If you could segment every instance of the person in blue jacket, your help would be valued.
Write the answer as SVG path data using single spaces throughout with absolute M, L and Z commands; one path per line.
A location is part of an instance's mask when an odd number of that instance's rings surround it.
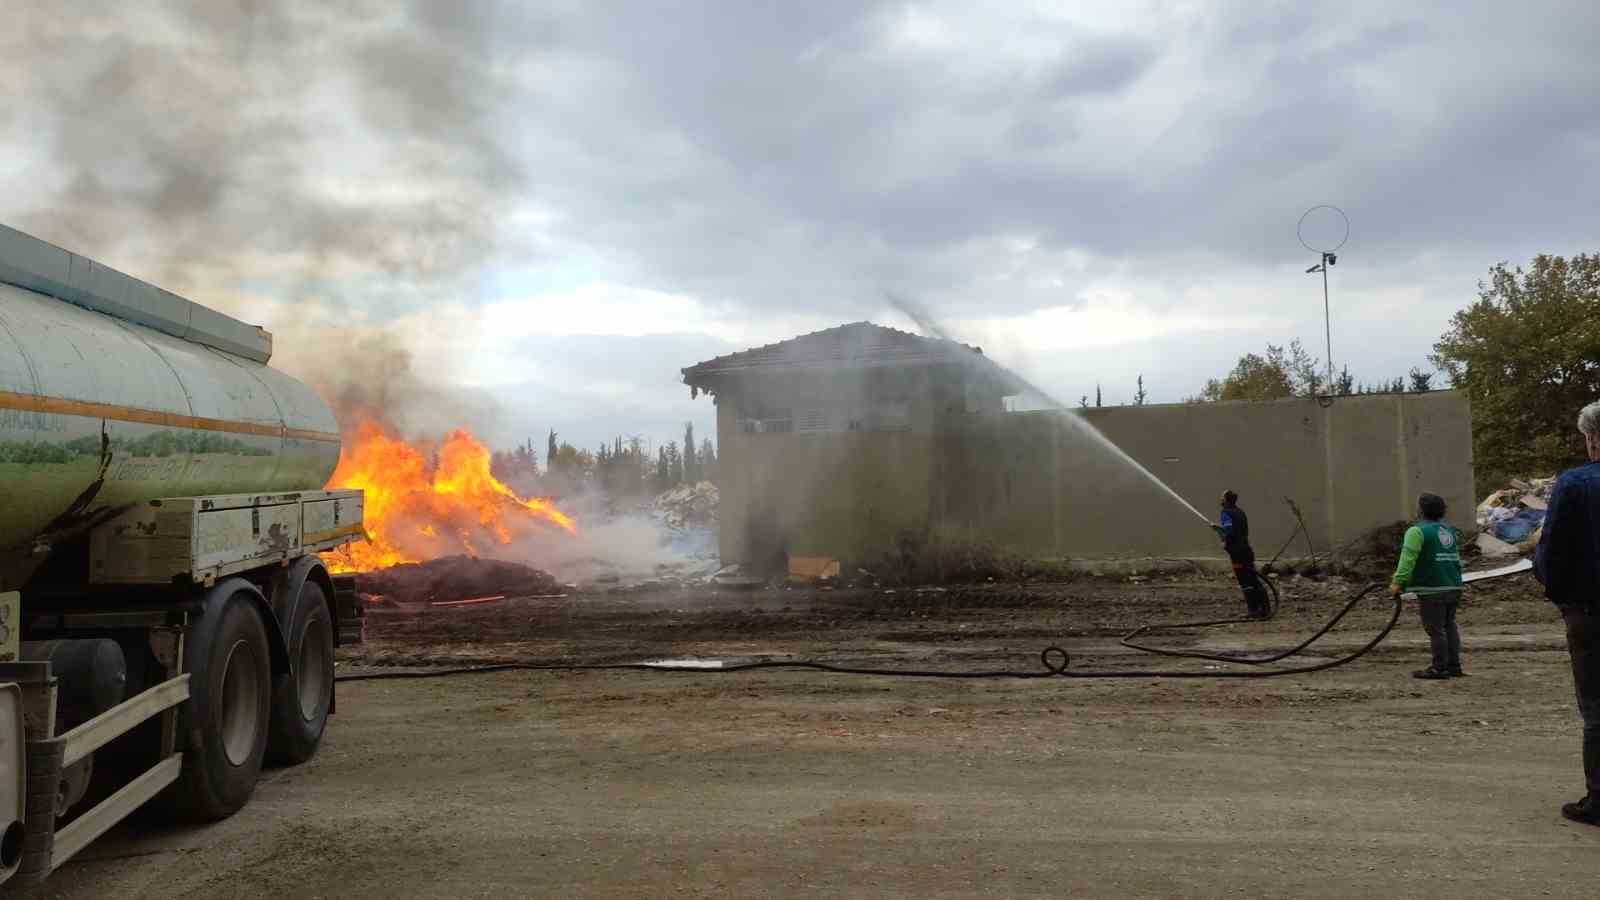
M 1254 567 L 1255 557 L 1249 538 L 1249 523 L 1247 515 L 1237 506 L 1238 494 L 1230 489 L 1221 496 L 1219 524 L 1211 526 L 1221 538 L 1246 602 L 1247 617 L 1253 619 L 1267 619 L 1271 614 L 1270 602 L 1265 588 L 1261 582 L 1261 577 Z
M 1600 402 L 1593 402 L 1581 409 L 1577 425 L 1584 439 L 1590 462 L 1562 473 L 1554 486 L 1535 553 L 1534 570 L 1547 598 L 1559 608 L 1564 618 L 1579 712 L 1583 722 L 1582 756 L 1587 792 L 1581 800 L 1563 805 L 1562 813 L 1567 819 L 1600 826 Z

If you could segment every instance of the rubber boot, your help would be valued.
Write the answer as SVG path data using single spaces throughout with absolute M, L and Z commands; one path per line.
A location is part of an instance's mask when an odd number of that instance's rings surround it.
M 1595 794 L 1591 793 L 1580 800 L 1575 802 L 1564 804 L 1561 809 L 1562 815 L 1569 820 L 1590 825 L 1600 825 L 1600 803 L 1596 803 Z
M 1596 805 L 1600 805 L 1600 728 L 1585 727 L 1583 744 L 1583 762 L 1588 796 L 1594 800 Z

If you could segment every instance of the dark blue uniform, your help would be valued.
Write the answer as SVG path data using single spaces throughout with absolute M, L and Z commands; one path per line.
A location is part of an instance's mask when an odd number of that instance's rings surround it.
M 1264 618 L 1270 614 L 1270 605 L 1265 587 L 1261 584 L 1259 575 L 1254 568 L 1255 556 L 1249 540 L 1249 517 L 1235 504 L 1226 504 L 1221 507 L 1220 528 L 1224 548 L 1229 557 L 1234 573 L 1244 595 L 1249 617 Z

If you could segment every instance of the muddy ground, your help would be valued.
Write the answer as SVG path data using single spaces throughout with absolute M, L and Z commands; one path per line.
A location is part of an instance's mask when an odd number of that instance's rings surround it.
M 49 882 L 55 896 L 195 897 L 1130 896 L 1592 897 L 1600 829 L 1567 824 L 1556 809 L 1581 791 L 1578 732 L 1559 619 L 1522 575 L 1470 593 L 1461 614 L 1470 678 L 1428 683 L 1408 677 L 1424 660 L 1423 638 L 1410 610 L 1391 639 L 1355 664 L 1315 674 L 1249 681 L 888 679 L 787 671 L 745 673 L 523 672 L 343 684 L 322 753 L 306 766 L 267 772 L 250 807 L 211 828 L 177 829 L 142 820 L 117 829 Z M 676 592 L 552 598 L 372 616 L 369 644 L 342 654 L 341 672 L 446 663 L 528 660 L 632 661 L 674 656 L 789 657 L 926 668 L 1038 668 L 1037 651 L 1054 642 L 1072 651 L 1074 672 L 1157 666 L 1203 672 L 1206 663 L 1158 662 L 1118 648 L 1115 636 L 1138 622 L 1229 614 L 1239 605 L 1231 582 L 1196 577 L 923 591 Z M 1287 647 L 1338 608 L 1353 586 L 1288 580 L 1278 620 L 1216 629 L 1199 636 L 1207 646 L 1237 649 Z M 1365 642 L 1388 617 L 1375 597 L 1308 658 L 1321 661 Z

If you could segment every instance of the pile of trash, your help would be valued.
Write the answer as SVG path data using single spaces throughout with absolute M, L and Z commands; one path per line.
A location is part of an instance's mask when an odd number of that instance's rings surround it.
M 716 524 L 719 498 L 718 488 L 711 482 L 702 481 L 696 484 L 684 484 L 666 491 L 657 497 L 654 504 L 656 513 L 666 526 L 678 531 L 697 528 L 710 528 Z
M 1529 551 L 1537 542 L 1556 478 L 1526 480 L 1513 479 L 1508 487 L 1493 492 L 1478 505 L 1475 518 L 1480 529 L 1479 546 L 1485 555 L 1497 556 Z
M 357 590 L 371 607 L 404 608 L 420 605 L 442 605 L 527 596 L 547 596 L 557 593 L 561 587 L 549 573 L 519 563 L 458 555 L 416 563 L 403 564 L 357 575 Z

